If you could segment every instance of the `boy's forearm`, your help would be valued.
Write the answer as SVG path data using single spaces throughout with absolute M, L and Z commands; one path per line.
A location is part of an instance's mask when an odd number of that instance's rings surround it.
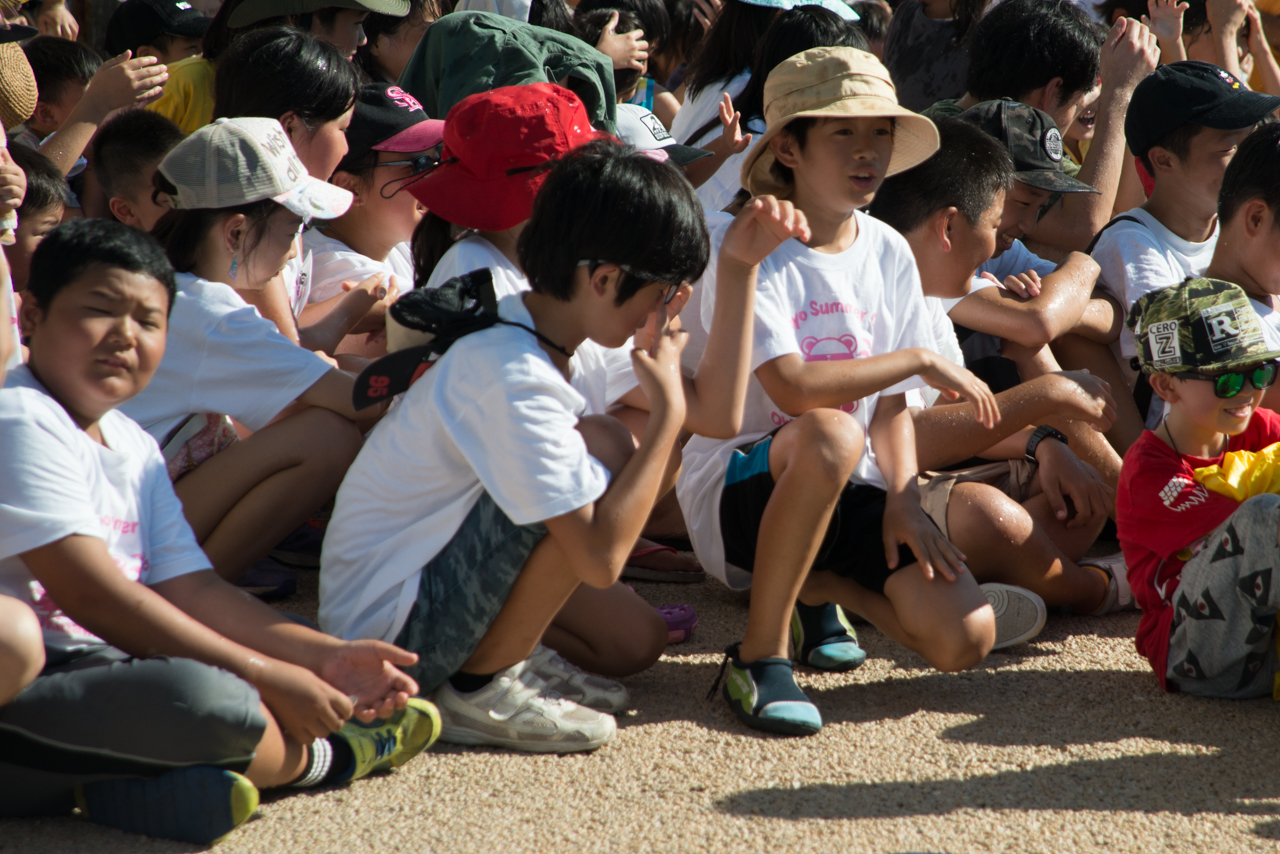
M 1069 193 L 1042 218 L 1035 232 L 1035 238 L 1039 241 L 1065 249 L 1083 252 L 1093 237 L 1110 219 L 1119 185 L 1125 150 L 1124 120 L 1130 101 L 1131 92 L 1104 90 L 1099 100 L 1095 133 L 1077 179 L 1097 189 L 1100 193 Z
M 716 298 L 711 329 L 694 377 L 687 386 L 685 428 L 691 432 L 712 438 L 730 439 L 740 433 L 748 383 L 754 320 L 754 305 L 758 266 L 744 265 L 722 255 L 717 266 Z
M 1070 331 L 1096 343 L 1109 344 L 1118 338 L 1123 320 L 1123 315 L 1118 305 L 1111 297 L 1100 294 L 1088 300 L 1078 322 Z
M 892 499 L 915 487 L 917 474 L 920 469 L 917 460 L 917 442 L 911 410 L 906 407 L 904 394 L 879 397 L 876 410 L 868 427 L 868 437 L 882 475 L 886 483 L 888 496 Z
M 229 584 L 212 570 L 177 577 L 156 585 L 152 589 L 176 607 L 200 623 L 234 642 L 278 660 L 304 667 L 319 675 L 324 663 L 343 642 L 287 618 L 255 597 Z
M 995 395 L 1002 417 L 993 429 L 987 429 L 975 419 L 972 406 L 967 403 L 944 404 L 912 411 L 916 442 L 915 450 L 921 470 L 937 470 L 976 456 L 988 457 L 995 446 L 1033 425 L 1037 425 L 1052 415 L 1055 410 L 1054 386 L 1062 378 L 1045 375 Z M 989 456 L 994 459 L 1009 457 Z
M 1074 327 L 1079 321 L 1088 303 L 1099 271 L 1096 263 L 1089 256 L 1073 251 L 1059 268 L 1041 279 L 1041 294 L 1025 300 L 1003 288 L 986 288 L 970 294 L 953 307 L 948 315 L 954 322 L 971 329 L 1011 340 L 1030 348 L 1042 347 Z
M 798 354 L 791 354 L 774 359 L 757 368 L 756 374 L 769 397 L 789 416 L 796 417 L 815 408 L 838 407 L 891 387 L 925 371 L 933 359 L 943 358 L 923 348 L 908 348 L 881 355 L 849 360 L 805 362 Z

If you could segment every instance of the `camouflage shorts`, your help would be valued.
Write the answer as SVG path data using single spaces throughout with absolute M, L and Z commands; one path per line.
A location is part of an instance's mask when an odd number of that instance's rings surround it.
M 520 526 L 511 521 L 486 492 L 482 494 L 450 542 L 422 570 L 418 596 L 395 644 L 420 656 L 418 664 L 404 669 L 419 682 L 423 696 L 435 690 L 470 657 L 504 604 L 530 553 L 547 532 L 542 523 Z

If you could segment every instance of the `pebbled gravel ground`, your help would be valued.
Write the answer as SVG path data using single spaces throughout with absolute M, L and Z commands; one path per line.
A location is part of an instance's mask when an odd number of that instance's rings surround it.
M 699 610 L 701 625 L 693 640 L 674 648 L 650 671 L 627 681 L 638 710 L 621 717 L 618 739 L 592 756 L 541 757 L 441 745 L 396 772 L 343 789 L 266 795 L 258 816 L 217 848 L 226 854 L 273 852 L 759 851 L 882 852 L 1243 852 L 1280 850 L 1280 719 L 1272 701 L 1226 702 L 1163 694 L 1131 642 L 1137 614 L 1095 618 L 1053 617 L 1035 642 L 990 656 L 978 669 L 959 675 L 940 674 L 866 625 L 859 632 L 870 658 L 860 670 L 837 676 L 801 671 L 800 681 L 828 722 L 821 734 L 807 739 L 779 739 L 742 728 L 722 701 L 706 701 L 724 646 L 738 638 L 746 616 L 746 597 L 712 582 L 694 586 L 636 584 L 653 603 L 689 602 Z M 0 822 L 0 852 L 178 852 L 200 849 L 114 832 L 68 818 Z M 303 572 L 303 591 L 286 607 L 314 616 L 316 574 Z

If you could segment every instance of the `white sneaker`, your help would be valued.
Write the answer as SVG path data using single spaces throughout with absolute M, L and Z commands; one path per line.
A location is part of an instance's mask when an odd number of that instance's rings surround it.
M 1102 557 L 1081 559 L 1080 565 L 1098 567 L 1108 574 L 1111 578 L 1103 605 L 1092 614 L 1103 615 L 1128 610 L 1140 610 L 1127 579 L 1127 570 L 1122 551 Z
M 1040 633 L 1047 619 L 1047 609 L 1042 599 L 1036 594 L 1023 588 L 999 583 L 987 583 L 979 585 L 995 613 L 996 623 L 996 640 L 992 650 L 1002 649 L 1028 641 Z
M 595 710 L 612 714 L 625 710 L 629 704 L 629 692 L 621 683 L 588 673 L 565 659 L 553 650 L 539 644 L 528 660 L 531 667 L 547 683 L 548 689 L 557 692 L 566 699 Z
M 440 711 L 443 725 L 440 741 L 468 745 L 491 745 L 532 752 L 551 752 L 560 753 L 593 750 L 611 741 L 617 731 L 614 717 L 565 699 L 548 687 L 527 660 L 497 673 L 490 684 L 475 692 L 460 694 L 446 681 L 430 697 Z

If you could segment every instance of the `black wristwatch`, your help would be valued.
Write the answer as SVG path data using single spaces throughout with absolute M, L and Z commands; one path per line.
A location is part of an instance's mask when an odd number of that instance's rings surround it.
M 1049 425 L 1041 425 L 1034 430 L 1027 443 L 1024 455 L 1026 460 L 1031 463 L 1037 463 L 1035 453 L 1040 443 L 1047 438 L 1052 438 L 1068 446 L 1068 437 L 1060 431 Z

